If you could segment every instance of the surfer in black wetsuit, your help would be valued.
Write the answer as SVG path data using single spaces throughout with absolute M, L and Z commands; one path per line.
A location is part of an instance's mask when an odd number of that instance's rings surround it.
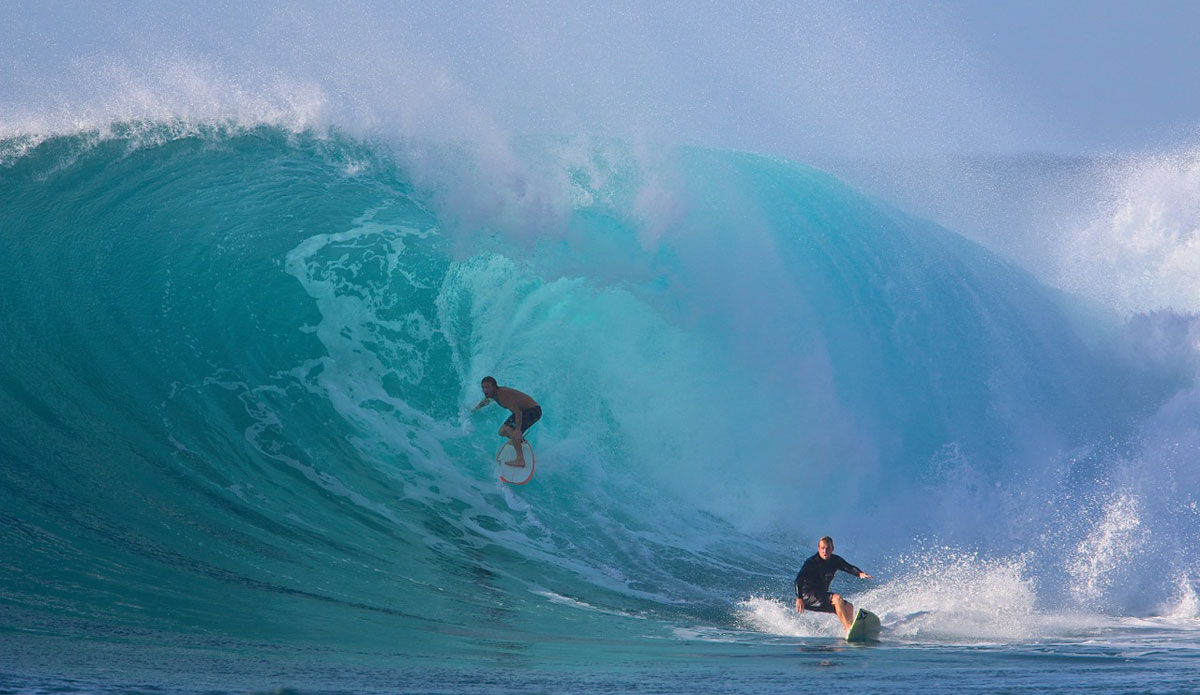
M 832 538 L 827 536 L 820 539 L 817 553 L 810 557 L 805 561 L 795 579 L 796 611 L 801 613 L 806 609 L 820 612 L 835 613 L 845 627 L 848 631 L 853 621 L 854 606 L 839 595 L 828 591 L 837 571 L 841 570 L 860 578 L 871 578 L 869 574 L 850 564 L 840 556 L 833 554 L 834 544 Z

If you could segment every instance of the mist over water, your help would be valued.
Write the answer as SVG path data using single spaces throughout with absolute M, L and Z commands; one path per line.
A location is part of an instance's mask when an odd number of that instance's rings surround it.
M 786 7 L 764 7 L 719 33 L 713 5 L 678 23 L 680 9 L 554 15 L 552 5 L 479 9 L 265 5 L 190 12 L 148 5 L 143 16 L 103 6 L 9 16 L 0 112 L 0 462 L 3 523 L 0 594 L 17 631 L 75 636 L 131 630 L 356 647 L 390 639 L 400 653 L 471 658 L 507 641 L 661 639 L 723 631 L 836 637 L 833 623 L 789 611 L 790 578 L 822 534 L 879 579 L 843 590 L 878 612 L 894 638 L 918 642 L 1006 642 L 1092 634 L 1132 620 L 1195 621 L 1200 567 L 1199 300 L 1195 152 L 1102 158 L 957 158 L 1015 148 L 1031 127 L 1004 119 L 1002 100 L 953 67 L 963 55 L 903 19 L 814 4 L 800 23 Z M 535 395 L 547 413 L 531 435 L 539 457 L 535 482 L 519 490 L 496 482 L 492 462 L 501 410 L 469 414 L 485 374 Z M 904 53 L 885 29 L 900 26 L 916 41 Z M 773 35 L 755 44 L 752 30 L 774 17 Z M 508 88 L 510 70 L 542 88 Z M 919 63 L 948 79 L 909 74 Z

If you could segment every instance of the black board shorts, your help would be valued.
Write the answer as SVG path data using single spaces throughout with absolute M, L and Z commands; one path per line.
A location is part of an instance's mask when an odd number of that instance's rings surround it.
M 832 593 L 826 593 L 817 594 L 809 593 L 804 593 L 801 599 L 806 610 L 829 613 L 836 613 L 832 600 Z
M 534 407 L 522 410 L 522 434 L 540 419 L 542 411 L 539 405 Z M 510 415 L 504 423 L 504 426 L 511 427 L 515 427 L 515 415 Z

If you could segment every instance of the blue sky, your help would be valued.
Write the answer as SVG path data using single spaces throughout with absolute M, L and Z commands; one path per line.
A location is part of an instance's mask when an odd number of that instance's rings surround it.
M 1039 114 L 1053 124 L 1058 146 L 1068 149 L 1126 149 L 1194 138 L 1200 125 L 1200 2 L 1189 0 L 1133 2 L 1106 0 L 1010 0 L 1003 2 L 942 3 L 938 8 L 980 67 L 984 78 L 1005 85 L 1021 98 L 1025 114 Z
M 1047 152 L 1066 155 L 1188 146 L 1200 126 L 1200 1 L 1022 0 L 1001 2 L 800 2 L 756 3 L 680 2 L 381 2 L 311 3 L 7 2 L 0 5 L 0 119 L 50 108 L 103 111 L 104 92 L 136 91 L 142 104 L 161 94 L 164 101 L 238 100 L 271 80 L 311 86 L 373 123 L 402 112 L 404 126 L 459 121 L 461 131 L 485 124 L 499 132 L 594 133 L 745 148 L 804 160 L 819 154 L 852 156 Z M 182 78 L 180 64 L 201 65 L 201 79 Z M 187 99 L 180 98 L 180 81 L 202 85 Z

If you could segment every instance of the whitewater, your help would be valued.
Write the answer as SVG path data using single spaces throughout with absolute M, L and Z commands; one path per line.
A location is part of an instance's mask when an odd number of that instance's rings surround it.
M 358 103 L 290 85 L 230 84 L 217 68 L 166 59 L 149 77 L 110 64 L 74 109 L 26 98 L 0 112 L 0 683 L 4 692 L 791 692 L 857 686 L 888 692 L 1193 692 L 1200 679 L 1200 298 L 1195 153 L 1049 164 L 1034 158 L 992 170 L 1016 188 L 1038 181 L 1099 182 L 1073 237 L 990 249 L 976 229 L 954 230 L 813 164 L 728 147 L 549 131 L 499 141 L 482 121 L 416 128 L 365 114 Z M 792 611 L 792 577 L 823 535 L 874 579 L 838 578 L 833 588 L 882 617 L 881 643 L 847 646 L 833 617 Z M 485 375 L 535 396 L 545 413 L 530 434 L 538 472 L 526 487 L 500 483 L 494 461 L 503 409 L 473 411 Z

